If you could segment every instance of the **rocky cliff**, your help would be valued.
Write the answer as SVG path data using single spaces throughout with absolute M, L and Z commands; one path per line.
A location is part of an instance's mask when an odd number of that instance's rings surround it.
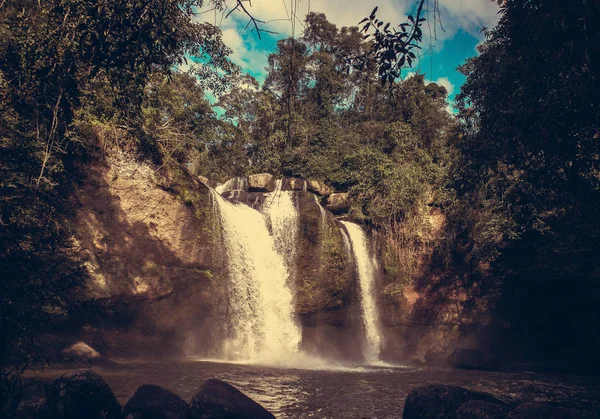
M 227 277 L 219 221 L 215 215 L 209 185 L 217 186 L 207 179 L 198 179 L 179 169 L 164 170 L 119 154 L 92 164 L 73 199 L 77 214 L 76 245 L 89 273 L 87 296 L 93 298 L 94 315 L 83 309 L 72 321 L 72 333 L 104 352 L 118 355 L 177 354 L 213 355 L 213 341 L 218 334 L 219 316 L 213 308 L 222 304 Z M 373 251 L 379 261 L 379 273 L 375 279 L 383 336 L 382 357 L 396 361 L 439 359 L 457 346 L 473 346 L 463 339 L 487 320 L 486 302 L 474 304 L 471 289 L 455 279 L 451 281 L 431 261 L 431 245 L 442 230 L 445 220 L 439 209 L 424 205 L 422 226 L 405 243 L 389 235 L 372 231 L 370 235 Z M 290 281 L 296 312 L 302 327 L 302 348 L 307 352 L 339 359 L 360 360 L 364 335 L 356 268 L 344 239 L 338 217 L 346 217 L 349 197 L 315 181 L 283 179 L 282 190 L 292 191 L 294 204 L 299 212 L 297 241 Z M 230 180 L 222 194 L 227 199 L 258 208 L 272 195 L 276 181 L 271 175 L 262 175 Z

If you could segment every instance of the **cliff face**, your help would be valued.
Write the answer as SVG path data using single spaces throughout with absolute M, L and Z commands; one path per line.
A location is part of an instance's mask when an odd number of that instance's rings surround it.
M 101 314 L 86 317 L 85 311 L 73 321 L 78 336 L 103 352 L 126 355 L 144 355 L 193 354 L 214 356 L 212 340 L 219 335 L 219 310 L 213 309 L 223 304 L 227 279 L 226 256 L 223 252 L 219 221 L 213 210 L 210 190 L 205 183 L 181 171 L 162 171 L 119 154 L 93 164 L 73 199 L 77 212 L 76 245 L 90 274 L 86 296 L 94 299 L 93 307 Z M 370 237 L 381 269 L 375 283 L 383 336 L 382 357 L 396 361 L 440 359 L 457 346 L 478 346 L 477 337 L 493 323 L 489 313 L 490 302 L 476 299 L 477 284 L 463 284 L 459 278 L 449 278 L 447 271 L 431 265 L 431 245 L 441 233 L 446 219 L 438 209 L 424 206 L 424 228 L 415 232 L 411 242 L 402 243 L 381 233 L 371 232 Z M 285 179 L 283 188 L 291 191 L 299 215 L 297 240 L 290 282 L 297 314 L 302 326 L 302 348 L 307 352 L 339 359 L 361 360 L 364 333 L 356 268 L 336 216 L 319 205 L 319 191 L 309 192 L 302 180 Z M 269 191 L 254 192 L 247 190 L 224 192 L 225 198 L 258 208 L 267 200 Z
M 133 160 L 124 155 L 113 155 L 91 165 L 72 200 L 77 212 L 75 243 L 89 273 L 86 296 L 93 299 L 94 315 L 89 316 L 89 306 L 73 317 L 73 333 L 100 350 L 112 354 L 129 356 L 193 354 L 212 355 L 214 336 L 218 336 L 219 320 L 215 306 L 222 304 L 227 275 L 219 222 L 213 210 L 209 188 L 201 181 L 181 172 L 174 171 L 158 173 L 156 168 Z M 311 352 L 346 358 L 360 358 L 360 330 L 355 330 L 360 323 L 356 292 L 356 277 L 337 222 L 331 213 L 321 209 L 314 194 L 299 186 L 293 193 L 294 202 L 299 212 L 298 242 L 291 279 L 298 314 L 303 330 L 302 349 Z M 266 193 L 237 191 L 223 194 L 229 199 L 256 207 L 265 201 Z M 288 180 L 287 187 L 293 189 L 293 182 Z
M 404 241 L 382 235 L 377 236 L 378 254 L 382 264 L 382 276 L 380 285 L 380 308 L 385 337 L 382 356 L 388 360 L 434 364 L 445 363 L 447 356 L 457 347 L 491 350 L 498 349 L 493 346 L 507 326 L 494 317 L 495 301 L 492 296 L 482 296 L 479 284 L 467 281 L 468 276 L 458 268 L 433 260 L 434 249 L 444 232 L 446 218 L 440 209 L 423 205 L 420 226 L 410 232 L 404 231 Z
M 120 353 L 140 355 L 148 352 L 175 353 L 183 348 L 201 346 L 202 342 L 195 342 L 193 338 L 204 322 L 210 318 L 214 284 L 219 280 L 220 272 L 214 270 L 213 233 L 208 188 L 191 177 L 157 175 L 155 169 L 146 164 L 133 161 L 124 156 L 111 156 L 106 162 L 93 164 L 72 202 L 77 208 L 76 243 L 90 275 L 87 292 L 101 308 L 102 314 L 83 328 L 84 337 L 101 349 L 114 349 Z

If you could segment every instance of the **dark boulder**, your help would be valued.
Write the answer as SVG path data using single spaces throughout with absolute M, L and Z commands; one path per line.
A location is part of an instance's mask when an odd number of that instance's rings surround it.
M 579 410 L 562 408 L 540 403 L 533 403 L 529 402 L 521 405 L 509 412 L 506 416 L 507 419 L 530 419 L 534 418 L 553 419 L 596 419 L 600 416 L 592 413 Z
M 493 370 L 498 369 L 499 364 L 497 358 L 492 354 L 483 351 L 470 349 L 459 348 L 456 349 L 449 355 L 447 360 L 450 365 L 456 368 L 463 369 Z
M 462 405 L 456 410 L 456 419 L 500 419 L 505 418 L 506 415 L 511 409 L 505 405 L 501 405 L 499 404 L 481 400 L 472 400 Z
M 479 400 L 502 405 L 504 403 L 487 394 L 476 392 L 461 387 L 438 384 L 429 385 L 418 387 L 412 390 L 407 397 L 403 414 L 404 419 L 457 419 L 457 409 L 466 403 L 472 400 Z
M 114 394 L 102 377 L 93 371 L 79 371 L 65 374 L 54 381 L 47 389 L 47 404 L 52 417 L 63 419 L 78 419 L 85 418 L 94 419 L 98 418 L 109 419 L 121 417 L 121 407 Z
M 259 419 L 272 419 L 275 417 L 260 405 L 234 387 L 227 383 L 217 379 L 209 379 L 204 383 L 191 400 L 190 416 L 194 419 L 242 419 L 246 418 Z
M 276 180 L 274 176 L 270 174 L 266 173 L 251 175 L 248 178 L 248 191 L 253 192 L 274 192 L 276 185 Z
M 328 196 L 325 200 L 325 208 L 335 214 L 340 214 L 347 213 L 349 210 L 351 205 L 349 193 L 345 192 L 342 193 L 334 193 Z
M 154 385 L 142 385 L 136 391 L 126 404 L 123 410 L 123 416 L 126 418 L 151 419 L 187 419 L 189 414 L 189 405 L 177 395 L 161 387 Z

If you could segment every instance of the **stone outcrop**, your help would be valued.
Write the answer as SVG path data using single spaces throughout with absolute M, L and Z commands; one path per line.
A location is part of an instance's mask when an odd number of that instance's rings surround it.
M 121 407 L 110 387 L 106 383 L 101 376 L 92 371 L 69 372 L 57 379 L 48 387 L 46 404 L 52 418 L 69 419 L 94 418 L 121 419 Z
M 346 191 L 341 193 L 333 193 L 325 199 L 325 208 L 335 214 L 347 213 L 351 206 L 349 195 Z
M 309 180 L 308 183 L 307 187 L 308 191 L 315 193 L 316 195 L 323 196 L 327 196 L 333 193 L 334 193 L 334 189 L 326 185 L 324 182 L 316 180 Z
M 296 305 L 303 329 L 302 348 L 309 353 L 325 354 L 338 359 L 361 359 L 362 351 L 360 344 L 361 324 L 352 320 L 360 317 L 360 306 L 358 300 L 357 279 L 351 258 L 347 251 L 339 225 L 334 216 L 320 207 L 314 194 L 307 192 L 295 192 L 294 197 L 299 213 L 299 229 L 294 280 L 296 295 Z
M 274 176 L 270 174 L 266 173 L 251 175 L 248 178 L 248 191 L 253 192 L 272 192 L 275 190 L 276 180 Z
M 189 405 L 177 395 L 161 387 L 154 385 L 142 385 L 136 391 L 126 404 L 123 410 L 123 419 L 154 419 L 158 418 L 177 419 L 188 419 L 189 413 Z
M 425 386 L 418 387 L 411 391 L 407 397 L 403 414 L 403 419 L 455 419 L 457 416 L 457 411 L 461 406 L 470 401 L 475 400 L 483 401 L 500 405 L 504 405 L 504 403 L 488 394 L 476 392 L 461 387 L 439 384 L 434 384 Z
M 75 312 L 68 327 L 78 328 L 78 334 L 83 341 L 107 354 L 140 356 L 158 354 L 177 355 L 186 346 L 194 350 L 205 343 L 194 340 L 205 321 L 210 323 L 211 309 L 214 300 L 213 279 L 221 274 L 214 258 L 215 241 L 218 230 L 211 206 L 209 189 L 195 177 L 182 173 L 157 175 L 153 167 L 121 155 L 108 155 L 105 162 L 92 163 L 86 169 L 87 177 L 72 198 L 76 214 L 75 246 L 88 271 L 90 279 L 87 284 L 87 295 L 95 300 L 94 309 L 101 313 L 90 317 L 83 306 L 81 312 Z
M 228 383 L 217 379 L 208 379 L 202 386 L 193 397 L 191 401 L 190 417 L 194 419 L 228 418 L 231 419 L 237 418 L 274 419 L 273 415 L 256 402 Z
M 89 362 L 94 360 L 98 360 L 101 356 L 100 353 L 85 343 L 83 342 L 77 342 L 69 347 L 62 350 L 61 355 L 62 359 L 69 362 Z

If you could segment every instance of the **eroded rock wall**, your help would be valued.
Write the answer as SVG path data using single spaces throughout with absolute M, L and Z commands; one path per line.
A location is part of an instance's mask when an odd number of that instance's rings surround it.
M 214 230 L 208 187 L 184 173 L 158 174 L 157 169 L 145 163 L 138 162 L 125 155 L 107 156 L 105 161 L 92 163 L 72 203 L 77 209 L 76 244 L 90 275 L 86 292 L 101 313 L 83 325 L 83 339 L 99 348 L 125 355 L 168 354 L 204 346 L 200 338 L 210 317 L 214 284 L 221 280 L 213 252 Z

